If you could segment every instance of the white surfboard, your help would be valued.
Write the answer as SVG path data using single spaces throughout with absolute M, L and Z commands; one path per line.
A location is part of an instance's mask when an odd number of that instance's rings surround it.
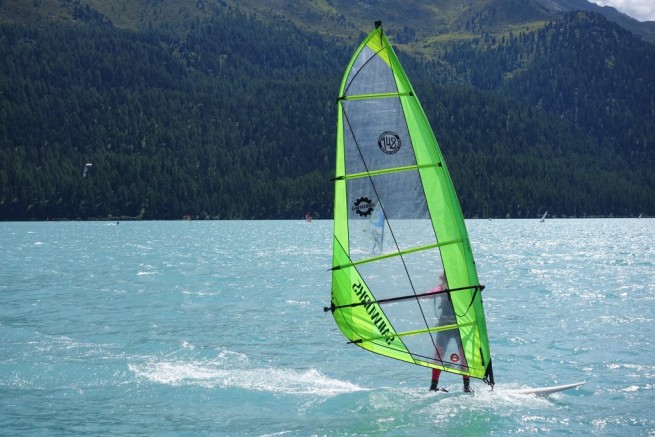
M 546 396 L 558 392 L 570 389 L 579 387 L 585 384 L 587 382 L 577 382 L 577 383 L 537 388 L 529 388 L 517 390 L 512 390 L 511 393 L 526 394 L 534 394 L 540 396 Z

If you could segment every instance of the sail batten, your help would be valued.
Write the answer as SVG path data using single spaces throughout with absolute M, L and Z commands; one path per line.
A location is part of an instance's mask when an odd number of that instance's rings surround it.
M 380 26 L 370 33 L 356 50 L 344 73 L 338 98 L 334 212 L 334 231 L 331 306 L 326 307 L 349 342 L 375 353 L 421 366 L 432 367 L 493 382 L 486 325 L 476 267 L 458 199 L 436 139 L 407 76 Z M 438 289 L 440 272 L 447 276 L 447 289 Z
M 360 260 L 356 262 L 353 262 L 342 265 L 334 266 L 331 270 L 336 270 L 361 265 L 367 263 L 379 261 L 386 258 L 390 258 L 404 255 L 435 248 L 442 247 L 448 245 L 461 243 L 463 240 L 455 240 L 449 241 L 436 243 L 429 245 L 416 247 L 396 252 Z
M 395 333 L 394 335 L 400 337 L 400 338 L 429 333 L 433 333 L 456 329 L 461 325 L 454 324 L 452 325 L 447 325 L 436 327 L 423 329 L 419 330 Z M 373 341 L 391 337 L 389 336 L 378 336 L 359 340 L 359 342 Z
M 428 168 L 432 168 L 441 166 L 441 163 L 434 163 L 430 164 L 426 164 L 407 166 L 385 169 L 374 171 L 363 172 L 345 175 L 340 176 L 334 179 L 346 180 L 355 179 L 364 177 L 368 177 L 390 173 L 408 171 L 424 169 Z
M 403 93 L 384 93 L 372 94 L 352 95 L 348 95 L 340 96 L 337 100 L 358 100 L 369 99 L 386 98 L 395 97 L 410 96 L 413 94 L 410 92 Z
M 346 308 L 351 308 L 363 305 L 370 305 L 374 304 L 381 305 L 410 299 L 433 298 L 441 294 L 467 290 L 475 290 L 480 291 L 484 289 L 484 285 L 477 284 L 479 285 L 471 285 L 454 289 L 436 292 L 432 291 L 424 293 L 402 296 L 379 300 L 358 302 L 344 305 L 329 307 L 325 307 L 325 311 L 334 311 Z M 441 330 L 442 326 L 440 325 L 436 327 L 427 329 L 426 332 L 436 332 Z M 460 326 L 466 325 L 464 323 Z

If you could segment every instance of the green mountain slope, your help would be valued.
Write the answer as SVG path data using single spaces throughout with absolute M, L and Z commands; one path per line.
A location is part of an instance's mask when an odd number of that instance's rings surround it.
M 464 2 L 453 0 L 440 0 L 428 2 L 424 0 L 200 0 L 189 2 L 180 2 L 172 0 L 114 0 L 110 2 L 103 0 L 5 0 L 0 5 L 0 23 L 42 24 L 49 22 L 111 22 L 115 27 L 137 31 L 163 30 L 184 35 L 196 24 L 207 20 L 216 12 L 238 9 L 247 15 L 266 22 L 283 18 L 300 28 L 345 39 L 353 43 L 366 33 L 374 20 L 382 20 L 385 24 L 386 33 L 394 37 L 395 45 L 402 44 L 405 49 L 429 56 L 444 41 L 467 39 L 486 33 L 501 35 L 513 31 L 543 26 L 547 22 L 558 18 L 567 12 L 580 10 L 596 12 L 649 41 L 655 43 L 655 22 L 640 23 L 610 7 L 602 7 L 585 0 L 475 0 Z

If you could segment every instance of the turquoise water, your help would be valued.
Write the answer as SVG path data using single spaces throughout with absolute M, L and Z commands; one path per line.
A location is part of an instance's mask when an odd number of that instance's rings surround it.
M 461 395 L 461 379 L 444 373 L 442 382 L 452 393 L 428 393 L 429 370 L 377 356 L 347 343 L 322 307 L 330 302 L 331 221 L 272 221 L 134 222 L 0 223 L 0 435 L 470 435 L 475 436 L 520 434 L 655 435 L 655 328 L 655 219 L 549 220 L 542 224 L 537 220 L 472 220 L 467 223 L 482 283 L 497 386 L 491 394 L 480 381 L 474 381 L 475 395 Z M 584 387 L 545 398 L 510 393 L 511 389 L 559 384 L 587 380 Z

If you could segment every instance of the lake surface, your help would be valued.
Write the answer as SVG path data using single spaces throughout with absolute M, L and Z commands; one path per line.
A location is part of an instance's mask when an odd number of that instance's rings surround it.
M 348 344 L 323 306 L 329 305 L 332 221 L 268 221 L 70 222 L 0 223 L 0 434 L 7 435 L 470 435 L 475 436 L 520 434 L 655 435 L 655 219 L 636 219 L 536 220 L 468 220 L 467 225 L 482 284 L 496 383 L 493 393 L 480 381 L 473 380 L 474 395 L 461 394 L 461 377 L 443 373 L 440 383 L 450 389 L 448 394 L 429 393 L 430 369 L 390 360 Z M 544 398 L 510 393 L 513 389 L 561 384 L 587 380 L 583 387 Z

